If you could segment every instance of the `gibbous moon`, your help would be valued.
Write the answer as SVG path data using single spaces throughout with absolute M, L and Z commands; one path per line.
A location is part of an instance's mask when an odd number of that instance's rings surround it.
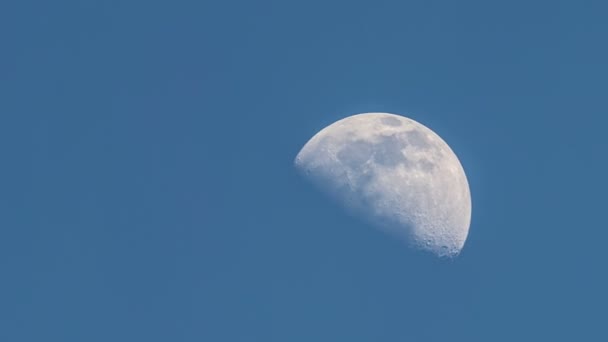
M 454 152 L 436 133 L 418 122 L 402 116 L 385 113 L 365 113 L 351 116 L 338 121 L 320 131 L 307 142 L 295 159 L 296 168 L 318 188 L 340 203 L 350 212 L 389 234 L 401 238 L 410 246 L 441 256 L 453 257 L 459 254 L 467 238 L 471 217 L 471 200 L 468 182 L 462 166 Z

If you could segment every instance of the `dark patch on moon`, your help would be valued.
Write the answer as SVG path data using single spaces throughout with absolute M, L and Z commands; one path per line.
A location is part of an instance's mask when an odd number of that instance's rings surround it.
M 402 133 L 400 134 L 403 140 L 405 140 L 408 144 L 418 148 L 424 148 L 422 149 L 428 148 L 432 145 L 429 139 L 426 134 L 417 130 L 413 130 L 408 132 Z
M 391 167 L 397 166 L 399 164 L 407 162 L 407 160 L 403 154 L 402 149 L 404 147 L 402 141 L 395 135 L 382 137 L 379 143 L 374 144 L 374 153 L 373 157 L 375 162 L 381 165 Z
M 403 150 L 406 146 L 411 145 L 416 148 L 422 149 L 431 148 L 432 144 L 424 133 L 416 131 L 410 131 L 410 132 L 380 137 L 377 143 L 371 143 L 365 140 L 356 140 L 347 144 L 337 153 L 337 157 L 342 164 L 347 168 L 352 170 L 356 174 L 361 172 L 361 167 L 370 160 L 379 165 L 386 167 L 395 167 L 401 164 L 428 172 L 433 171 L 436 167 L 435 163 L 428 159 L 423 159 L 415 161 L 408 159 Z
M 337 154 L 338 159 L 348 167 L 358 167 L 368 161 L 371 157 L 373 153 L 373 145 L 370 143 L 363 140 L 357 140 L 353 142 L 348 144 L 341 149 Z
M 402 121 L 397 118 L 390 116 L 384 116 L 380 118 L 380 120 L 383 124 L 395 127 L 400 126 L 402 125 Z
M 373 144 L 364 140 L 357 140 L 350 143 L 343 147 L 337 154 L 338 159 L 346 166 L 350 168 L 357 168 L 371 159 L 377 164 L 388 167 L 394 167 L 400 164 L 408 162 L 407 158 L 403 155 L 402 150 L 404 146 L 403 141 L 395 135 L 381 137 L 379 141 Z
M 422 160 L 418 161 L 418 164 L 416 165 L 424 171 L 429 172 L 435 169 L 436 165 L 427 159 L 421 159 Z

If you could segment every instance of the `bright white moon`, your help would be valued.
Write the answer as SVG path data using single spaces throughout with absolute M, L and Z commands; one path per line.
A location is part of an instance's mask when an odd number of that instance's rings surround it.
M 434 253 L 435 255 L 452 257 L 459 254 L 467 238 L 471 216 L 471 198 L 467 178 L 457 157 L 447 144 L 434 132 L 416 121 L 397 115 L 385 113 L 366 113 L 354 115 L 338 121 L 323 129 L 310 139 L 296 157 L 295 165 L 308 179 L 354 214 L 367 220 L 373 225 L 393 235 L 401 238 L 413 247 Z

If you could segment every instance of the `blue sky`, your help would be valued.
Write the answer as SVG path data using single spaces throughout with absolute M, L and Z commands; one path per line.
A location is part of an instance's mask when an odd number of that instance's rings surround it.
M 606 113 L 608 5 L 600 1 L 458 1 L 7 1 L 0 6 L 0 341 L 423 341 L 606 340 L 605 309 L 608 304 L 605 241 L 608 237 L 605 220 L 608 162 L 605 137 Z M 344 214 L 298 176 L 292 165 L 296 153 L 315 132 L 342 117 L 367 111 L 386 111 L 408 116 L 437 131 L 459 156 L 470 182 L 474 209 L 469 237 L 461 255 L 453 261 L 438 260 L 410 251 L 401 243 Z

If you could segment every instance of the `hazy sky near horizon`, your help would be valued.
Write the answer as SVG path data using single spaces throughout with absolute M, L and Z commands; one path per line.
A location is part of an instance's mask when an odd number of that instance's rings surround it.
M 606 271 L 606 201 L 608 165 L 606 150 L 608 55 L 608 4 L 601 1 L 181 1 L 8 0 L 0 2 L 0 341 L 425 341 L 604 340 L 608 281 Z M 471 187 L 473 211 L 470 235 L 460 256 L 450 262 L 408 250 L 402 243 L 345 214 L 299 177 L 292 164 L 300 148 L 320 129 L 347 115 L 371 111 L 403 114 L 433 129 L 451 146 L 462 162 Z

